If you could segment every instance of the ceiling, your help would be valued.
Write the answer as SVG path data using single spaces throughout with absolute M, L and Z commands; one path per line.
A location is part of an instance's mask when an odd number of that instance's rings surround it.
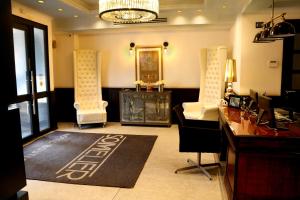
M 43 4 L 38 3 L 37 0 L 12 0 L 28 7 L 38 10 L 52 17 L 53 17 L 56 31 L 74 31 L 97 30 L 111 29 L 132 26 L 134 27 L 139 26 L 149 27 L 156 26 L 198 26 L 220 28 L 226 29 L 231 27 L 238 15 L 242 13 L 257 13 L 271 10 L 272 0 L 160 0 L 160 10 L 159 17 L 166 17 L 168 21 L 163 23 L 155 24 L 122 25 L 114 25 L 114 23 L 102 21 L 98 16 L 98 0 L 44 0 Z M 275 0 L 275 8 L 280 9 L 293 8 L 300 12 L 300 0 Z M 64 11 L 57 11 L 60 7 Z

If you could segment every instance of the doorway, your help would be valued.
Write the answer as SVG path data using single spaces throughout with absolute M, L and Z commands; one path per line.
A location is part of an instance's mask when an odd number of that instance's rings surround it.
M 24 139 L 34 137 L 50 130 L 50 122 L 49 101 L 50 97 L 49 74 L 48 43 L 47 26 L 40 24 L 15 16 L 14 15 L 13 32 L 14 51 L 15 63 L 15 71 L 17 90 L 17 95 L 14 106 L 15 107 L 19 108 L 21 125 L 22 137 Z

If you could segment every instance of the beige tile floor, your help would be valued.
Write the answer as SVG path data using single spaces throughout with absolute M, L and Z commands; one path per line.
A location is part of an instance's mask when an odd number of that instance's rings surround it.
M 223 186 L 220 182 L 221 178 L 218 174 L 217 170 L 212 171 L 213 180 L 209 181 L 203 174 L 196 172 L 192 172 L 177 174 L 174 173 L 175 169 L 185 166 L 187 157 L 196 159 L 196 154 L 192 153 L 178 153 L 178 128 L 175 124 L 169 128 L 129 126 L 121 126 L 120 123 L 108 123 L 105 128 L 91 128 L 79 130 L 70 123 L 61 123 L 58 130 L 100 133 L 131 134 L 146 135 L 159 135 L 151 153 L 140 175 L 134 188 L 129 189 L 110 187 L 89 186 L 58 183 L 31 180 L 27 180 L 27 186 L 23 189 L 29 192 L 30 200 L 225 200 Z M 213 161 L 215 156 L 212 154 L 204 154 L 202 157 L 204 162 L 208 162 Z

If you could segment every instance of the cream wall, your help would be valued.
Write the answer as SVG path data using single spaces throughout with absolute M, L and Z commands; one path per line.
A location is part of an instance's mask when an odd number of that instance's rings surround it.
M 49 54 L 49 62 L 50 90 L 54 91 L 54 83 L 53 60 L 52 41 L 53 28 L 52 23 L 52 18 L 46 15 L 35 10 L 29 8 L 18 3 L 14 1 L 12 1 L 12 12 L 13 14 L 32 21 L 37 22 L 41 24 L 46 25 L 48 28 L 48 42 L 49 50 L 48 48 Z
M 234 83 L 234 90 L 241 95 L 248 94 L 250 88 L 257 90 L 261 93 L 265 92 L 270 95 L 280 95 L 282 63 L 282 41 L 277 41 L 273 43 L 263 44 L 256 44 L 252 43 L 254 36 L 259 30 L 254 27 L 256 21 L 268 21 L 270 18 L 269 14 L 248 14 L 238 17 L 230 31 L 224 30 L 211 30 L 202 27 L 186 29 L 166 28 L 161 28 L 157 27 L 146 31 L 141 29 L 136 28 L 125 31 L 119 31 L 117 30 L 103 33 L 85 34 L 76 35 L 67 33 L 52 35 L 53 28 L 52 23 L 52 18 L 42 13 L 24 6 L 16 2 L 12 1 L 12 10 L 13 14 L 48 26 L 49 59 L 50 73 L 50 87 L 52 91 L 56 87 L 73 87 L 73 68 L 72 53 L 75 48 L 89 48 L 98 49 L 103 52 L 102 82 L 104 87 L 133 87 L 133 82 L 135 79 L 135 65 L 134 56 L 128 54 L 129 43 L 134 42 L 138 45 L 148 46 L 161 45 L 164 41 L 168 41 L 170 45 L 168 52 L 163 58 L 164 76 L 167 87 L 199 87 L 199 54 L 200 48 L 212 46 L 224 45 L 229 47 L 230 52 L 229 55 L 237 60 L 237 78 L 238 82 Z M 284 10 L 288 12 L 287 18 L 300 18 L 300 12 L 292 9 Z M 271 68 L 266 64 L 270 60 L 276 60 L 281 64 L 276 68 Z M 53 50 L 51 45 L 54 38 L 56 40 L 57 48 Z
M 135 75 L 135 56 L 129 54 L 129 43 L 132 42 L 139 46 L 152 46 L 161 45 L 165 41 L 169 42 L 168 52 L 163 55 L 163 75 L 166 83 L 166 87 L 183 88 L 190 88 L 199 87 L 199 79 L 200 75 L 199 64 L 199 57 L 200 49 L 206 47 L 222 45 L 229 46 L 229 31 L 225 30 L 204 30 L 201 28 L 192 28 L 185 30 L 177 30 L 173 28 L 168 30 L 164 29 L 156 28 L 150 31 L 134 30 L 123 31 L 117 32 L 115 31 L 103 33 L 81 34 L 78 37 L 78 47 L 82 49 L 97 49 L 101 51 L 103 56 L 102 69 L 102 83 L 103 87 L 134 87 Z M 61 65 L 56 65 L 55 68 L 65 68 L 60 71 L 68 72 L 72 72 L 73 68 L 70 61 L 70 55 L 73 50 L 71 44 L 68 50 L 64 46 L 69 44 L 68 36 L 58 38 L 56 35 L 57 41 L 57 50 L 58 59 L 57 63 L 61 63 Z M 55 87 L 68 87 L 72 86 L 72 73 L 55 73 Z M 59 70 L 54 71 L 59 72 Z
M 255 35 L 260 29 L 255 29 L 255 21 L 266 21 L 269 19 L 267 15 L 241 15 L 237 20 L 231 31 L 233 35 L 233 52 L 232 57 L 236 59 L 237 69 L 237 81 L 234 85 L 234 91 L 241 95 L 245 95 L 249 94 L 249 90 L 250 88 L 262 93 L 266 92 L 269 95 L 280 95 L 282 63 L 282 41 L 278 41 L 271 43 L 254 43 L 252 42 Z M 267 64 L 269 60 L 273 60 L 280 61 L 280 65 L 276 68 L 270 68 Z
M 75 49 L 76 41 L 76 35 L 75 35 L 71 33 L 58 33 L 60 34 L 55 34 L 55 38 L 56 46 L 53 51 L 54 61 L 54 74 L 55 74 L 54 78 L 55 88 L 72 88 L 74 85 L 74 81 L 73 74 L 74 76 L 73 65 L 73 50 Z
M 254 43 L 252 42 L 256 33 L 262 29 L 255 29 L 255 22 L 262 21 L 267 22 L 271 17 L 267 14 L 244 14 L 246 15 L 239 16 L 230 31 L 230 41 L 232 48 L 232 57 L 236 59 L 237 67 L 237 82 L 233 84 L 234 90 L 237 94 L 244 95 L 249 94 L 249 90 L 250 88 L 262 93 L 266 92 L 267 95 L 280 95 L 281 91 L 282 60 L 283 41 L 281 40 L 270 43 Z M 270 68 L 267 61 L 274 60 L 279 62 L 279 66 L 275 68 Z M 287 13 L 289 18 L 299 18 L 300 14 Z

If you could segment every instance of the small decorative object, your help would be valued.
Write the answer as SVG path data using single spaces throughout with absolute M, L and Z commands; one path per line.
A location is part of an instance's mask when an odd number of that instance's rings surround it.
M 136 90 L 137 92 L 141 90 L 141 85 L 140 84 L 136 84 Z
M 163 92 L 164 84 L 162 84 L 158 86 L 158 90 L 159 92 Z
M 151 92 L 152 90 L 152 84 L 148 83 L 146 86 L 146 90 L 147 92 Z
M 136 91 L 140 91 L 141 90 L 141 86 L 145 85 L 145 84 L 142 80 L 138 80 L 133 83 L 136 85 Z
M 237 95 L 230 95 L 229 97 L 229 101 L 228 106 L 231 107 L 236 108 L 240 108 L 241 101 L 241 97 Z
M 154 85 L 158 86 L 158 90 L 159 92 L 163 92 L 164 86 L 164 80 L 161 80 L 154 83 L 156 84 Z
M 251 113 L 249 117 L 250 119 L 251 124 L 255 124 L 257 119 L 257 114 L 255 113 Z

